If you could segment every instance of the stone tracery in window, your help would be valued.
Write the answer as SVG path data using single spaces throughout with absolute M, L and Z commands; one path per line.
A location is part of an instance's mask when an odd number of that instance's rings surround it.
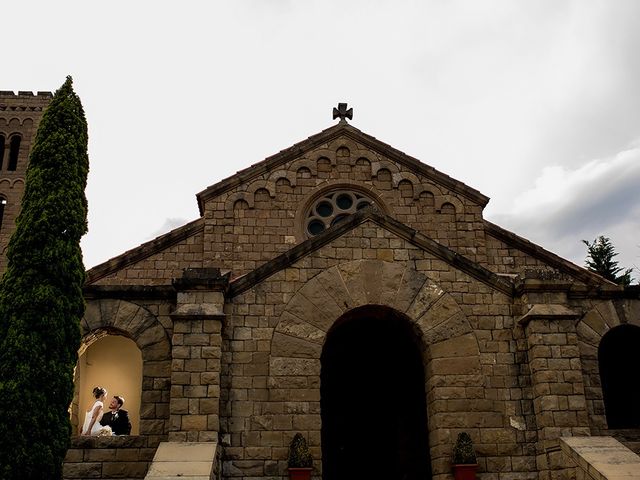
M 305 234 L 310 237 L 317 235 L 334 225 L 338 223 L 351 214 L 374 203 L 372 199 L 363 194 L 347 190 L 337 190 L 328 193 L 317 199 L 311 206 L 306 216 L 305 225 Z

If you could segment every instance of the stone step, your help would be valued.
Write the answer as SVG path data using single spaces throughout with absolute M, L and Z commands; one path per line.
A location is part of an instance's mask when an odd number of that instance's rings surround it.
M 145 480 L 214 480 L 216 476 L 216 465 L 217 443 L 211 442 L 161 442 L 147 473 Z
M 563 453 L 574 462 L 578 469 L 582 470 L 583 476 L 578 478 L 598 480 L 631 480 L 640 478 L 640 457 L 634 453 L 613 437 L 607 436 L 597 436 L 593 437 L 562 437 L 560 442 Z

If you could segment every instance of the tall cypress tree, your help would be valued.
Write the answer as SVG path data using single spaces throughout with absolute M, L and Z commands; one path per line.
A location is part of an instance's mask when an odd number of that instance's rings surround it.
M 73 374 L 80 342 L 79 322 L 84 312 L 82 289 L 85 273 L 79 241 L 87 230 L 87 205 L 85 190 L 88 172 L 87 125 L 80 99 L 73 90 L 71 77 L 67 77 L 43 115 L 30 157 L 21 212 L 16 221 L 16 229 L 10 240 L 7 254 L 8 266 L 0 286 L 0 479 L 62 479 L 62 462 L 69 445 L 71 429 L 68 409 L 73 397 Z

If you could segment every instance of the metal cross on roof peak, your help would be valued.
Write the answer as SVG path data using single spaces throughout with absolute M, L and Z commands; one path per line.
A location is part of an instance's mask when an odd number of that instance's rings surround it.
M 333 119 L 340 118 L 340 123 L 346 123 L 346 118 L 351 119 L 353 118 L 353 108 L 347 109 L 347 103 L 339 103 L 337 108 L 333 107 Z

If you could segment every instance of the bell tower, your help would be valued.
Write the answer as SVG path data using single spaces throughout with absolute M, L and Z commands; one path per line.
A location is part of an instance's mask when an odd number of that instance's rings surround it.
M 48 92 L 39 92 L 21 91 L 16 94 L 11 91 L 0 91 L 0 275 L 6 268 L 6 252 L 9 240 L 15 228 L 15 221 L 20 211 L 22 197 L 24 190 L 26 172 L 29 156 L 35 137 L 36 132 L 44 110 L 52 100 L 52 94 Z

